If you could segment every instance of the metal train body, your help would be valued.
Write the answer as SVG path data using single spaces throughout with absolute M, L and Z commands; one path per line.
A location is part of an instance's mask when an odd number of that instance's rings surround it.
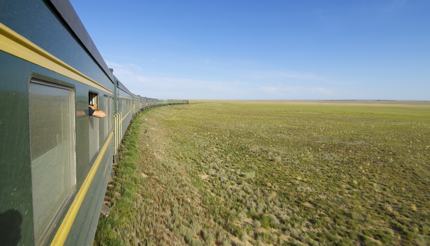
M 107 67 L 73 9 L 68 1 L 60 0 L 0 0 L 0 181 L 0 244 L 37 245 L 87 245 L 92 244 L 115 154 L 126 130 L 134 115 L 143 108 L 175 102 L 140 97 L 130 92 L 112 73 Z M 106 118 L 96 118 L 88 115 L 89 100 L 96 101 L 98 108 L 106 112 Z

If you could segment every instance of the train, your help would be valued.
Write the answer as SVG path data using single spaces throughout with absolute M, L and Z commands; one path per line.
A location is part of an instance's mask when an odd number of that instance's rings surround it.
M 114 75 L 114 71 L 108 67 L 72 6 L 67 0 L 0 0 L 0 182 L 0 245 L 91 245 L 93 241 L 108 182 L 112 174 L 112 166 L 126 130 L 136 113 L 150 107 L 189 102 L 185 100 L 162 100 L 144 97 L 134 94 Z M 105 113 L 105 117 L 98 118 L 91 115 L 89 105 Z

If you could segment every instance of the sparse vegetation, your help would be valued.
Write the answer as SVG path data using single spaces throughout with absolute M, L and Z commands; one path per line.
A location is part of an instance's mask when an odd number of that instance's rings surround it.
M 428 245 L 430 239 L 430 104 L 385 104 L 278 102 L 199 102 L 188 105 L 163 107 L 139 115 L 133 124 L 123 146 L 123 157 L 117 168 L 114 184 L 110 191 L 113 206 L 109 216 L 100 220 L 96 240 L 100 245 L 145 244 L 238 245 L 247 244 L 366 244 L 409 244 Z

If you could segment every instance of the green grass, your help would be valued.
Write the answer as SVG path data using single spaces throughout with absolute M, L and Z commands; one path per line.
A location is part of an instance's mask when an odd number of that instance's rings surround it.
M 96 240 L 100 244 L 188 244 L 195 245 L 218 244 L 355 244 L 429 244 L 430 238 L 430 104 L 403 104 L 272 102 L 196 102 L 189 105 L 163 107 L 140 115 L 135 121 L 125 143 L 125 157 L 118 167 L 114 189 L 118 194 L 109 217 L 100 219 Z
M 136 199 L 138 199 L 139 190 L 141 189 L 141 181 L 138 173 L 136 173 L 138 162 L 140 158 L 140 149 L 139 140 L 144 113 L 139 113 L 132 122 L 124 138 L 123 144 L 121 145 L 119 155 L 119 161 L 114 167 L 113 171 L 114 175 L 113 180 L 108 186 L 107 196 L 112 207 L 108 217 L 101 216 L 96 234 L 95 243 L 105 245 L 123 245 L 125 242 L 134 243 L 128 239 L 133 239 L 133 235 L 126 233 L 134 230 L 133 226 L 130 222 L 134 220 L 133 216 L 137 211 L 132 209 Z

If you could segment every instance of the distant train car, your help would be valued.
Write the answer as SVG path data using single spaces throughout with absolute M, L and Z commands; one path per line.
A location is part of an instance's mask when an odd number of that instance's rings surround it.
M 108 181 L 110 177 L 113 159 L 122 138 L 135 113 L 145 107 L 179 102 L 144 98 L 133 94 L 116 78 L 108 68 L 69 2 L 65 0 L 18 0 L 14 1 L 0 1 L 0 180 L 0 244 L 39 245 L 87 245 L 92 244 Z M 97 118 L 90 115 L 89 104 L 107 114 L 105 118 Z

